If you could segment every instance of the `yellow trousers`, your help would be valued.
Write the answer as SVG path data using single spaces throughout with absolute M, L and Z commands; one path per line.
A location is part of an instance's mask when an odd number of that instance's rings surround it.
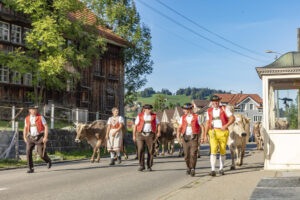
M 217 154 L 218 146 L 219 145 L 220 154 L 223 155 L 227 154 L 226 153 L 226 149 L 227 141 L 229 135 L 229 131 L 227 130 L 223 131 L 219 129 L 213 129 L 209 130 L 209 139 L 211 151 L 211 154 Z

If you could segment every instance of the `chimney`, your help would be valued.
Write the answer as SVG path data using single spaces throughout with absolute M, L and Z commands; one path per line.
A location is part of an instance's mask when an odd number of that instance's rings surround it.
M 299 53 L 300 51 L 300 28 L 297 28 L 297 47 Z

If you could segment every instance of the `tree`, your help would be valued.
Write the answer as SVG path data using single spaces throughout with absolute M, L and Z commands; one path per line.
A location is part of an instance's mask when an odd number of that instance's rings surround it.
M 157 96 L 154 103 L 153 108 L 154 111 L 156 112 L 160 112 L 164 110 L 165 108 L 166 110 L 166 98 L 165 96 L 160 94 L 161 95 L 157 95 Z
M 172 91 L 171 93 L 168 89 L 163 88 L 160 93 L 166 95 L 172 95 Z
M 126 96 L 132 96 L 132 94 L 145 85 L 146 81 L 146 75 L 152 73 L 152 69 L 153 61 L 150 59 L 152 46 L 151 43 L 151 38 L 150 29 L 146 25 L 141 23 L 140 18 L 133 0 L 82 0 L 96 14 L 99 18 L 98 23 L 111 29 L 116 33 L 127 40 L 131 45 L 124 49 L 123 54 L 124 61 L 125 67 L 125 84 Z
M 65 89 L 69 80 L 74 78 L 76 82 L 79 78 L 78 69 L 88 66 L 90 66 L 92 58 L 99 56 L 99 47 L 104 53 L 105 47 L 105 43 L 104 39 L 99 37 L 98 32 L 93 24 L 88 24 L 85 18 L 77 19 L 77 21 L 71 22 L 69 16 L 70 13 L 83 12 L 85 7 L 79 0 L 37 0 L 33 1 L 21 0 L 3 0 L 3 2 L 14 10 L 22 13 L 28 16 L 30 22 L 32 27 L 31 31 L 27 33 L 25 48 L 20 48 L 8 53 L 0 52 L 0 62 L 12 70 L 20 72 L 21 74 L 32 73 L 32 84 L 35 92 L 31 95 L 35 103 L 39 104 L 42 100 L 43 94 L 45 89 L 54 89 L 56 90 Z
M 156 94 L 156 93 L 153 89 L 152 87 L 148 87 L 150 88 L 145 88 L 142 92 L 141 90 L 140 96 L 143 97 L 150 97 L 154 94 Z

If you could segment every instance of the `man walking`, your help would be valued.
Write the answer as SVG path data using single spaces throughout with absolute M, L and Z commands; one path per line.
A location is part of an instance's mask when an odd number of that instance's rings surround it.
M 198 114 L 193 113 L 193 108 L 192 104 L 188 103 L 187 103 L 181 108 L 183 108 L 184 114 L 181 118 L 179 122 L 179 127 L 177 130 L 177 140 L 180 141 L 180 137 L 183 137 L 183 142 L 184 156 L 187 168 L 186 174 L 188 175 L 195 176 L 195 169 L 197 161 L 198 143 L 198 137 L 200 137 L 200 131 L 202 131 L 203 133 L 204 128 L 201 122 L 200 116 L 196 115 Z
M 212 107 L 208 109 L 206 116 L 207 120 L 206 121 L 205 132 L 201 138 L 201 142 L 207 142 L 207 134 L 209 134 L 209 138 L 211 153 L 210 157 L 211 169 L 210 176 L 216 176 L 215 168 L 217 156 L 218 147 L 219 145 L 220 156 L 219 161 L 220 159 L 220 166 L 219 171 L 220 175 L 224 175 L 224 166 L 226 151 L 227 140 L 229 135 L 228 127 L 236 120 L 232 112 L 225 106 L 220 106 L 220 102 L 221 98 L 215 94 L 211 99 Z
M 142 171 L 145 169 L 144 156 L 145 145 L 147 145 L 148 154 L 147 157 L 147 169 L 148 171 L 152 171 L 153 159 L 154 153 L 154 149 L 155 133 L 157 138 L 160 137 L 160 123 L 156 115 L 150 111 L 153 107 L 149 104 L 145 104 L 143 107 L 143 112 L 138 115 L 135 121 L 135 125 L 133 131 L 133 140 L 137 145 L 138 157 L 140 168 L 139 166 L 138 171 Z
M 48 127 L 46 121 L 43 116 L 38 113 L 38 106 L 30 106 L 29 109 L 29 114 L 26 118 L 25 120 L 25 124 L 23 134 L 24 140 L 26 144 L 26 149 L 27 161 L 29 169 L 26 173 L 32 173 L 34 172 L 32 156 L 32 152 L 36 144 L 37 146 L 37 151 L 40 157 L 47 163 L 47 167 L 50 168 L 52 164 L 50 159 L 45 151 L 45 145 L 48 140 Z

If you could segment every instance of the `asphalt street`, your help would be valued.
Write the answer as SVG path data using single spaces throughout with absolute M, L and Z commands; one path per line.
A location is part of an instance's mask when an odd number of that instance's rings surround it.
M 210 170 L 208 152 L 208 146 L 206 145 L 201 147 L 201 158 L 198 159 L 195 178 L 185 175 L 186 168 L 183 157 L 179 157 L 177 152 L 172 155 L 160 156 L 154 159 L 153 172 L 138 172 L 138 161 L 134 159 L 134 155 L 131 155 L 128 160 L 124 160 L 120 165 L 109 166 L 109 158 L 102 158 L 100 163 L 91 163 L 87 160 L 67 163 L 53 164 L 52 168 L 48 169 L 44 166 L 35 167 L 35 173 L 31 174 L 27 174 L 25 168 L 21 169 L 0 171 L 0 200 L 17 200 L 21 199 L 28 200 L 53 199 L 57 200 L 94 199 L 108 199 L 112 200 L 117 199 L 150 199 L 164 199 L 165 196 L 181 188 L 186 187 L 201 177 L 206 176 Z M 226 160 L 227 166 L 229 165 L 230 159 Z

